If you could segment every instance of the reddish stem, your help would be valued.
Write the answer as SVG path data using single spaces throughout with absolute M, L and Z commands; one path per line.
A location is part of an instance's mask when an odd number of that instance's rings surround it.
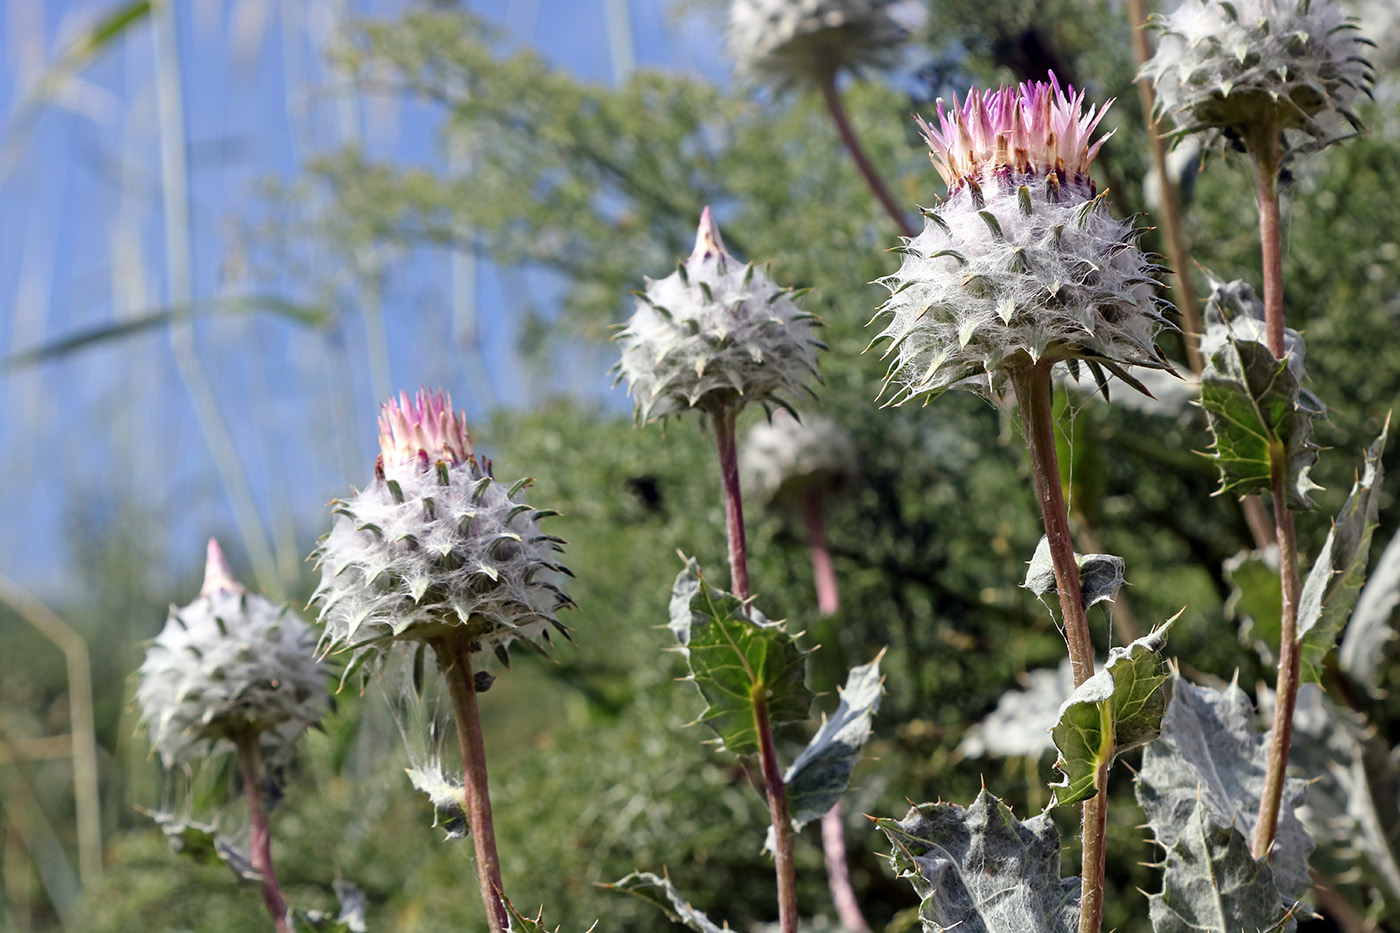
M 251 849 L 250 856 L 252 865 L 262 876 L 261 892 L 268 912 L 272 919 L 277 933 L 289 933 L 287 904 L 277 879 L 271 853 L 271 838 L 267 816 L 261 801 L 261 774 L 262 770 L 258 734 L 250 731 L 236 741 L 237 756 L 245 795 L 248 801 L 251 835 Z
M 840 594 L 826 538 L 820 491 L 814 488 L 806 491 L 803 496 L 802 504 L 812 562 L 819 613 L 824 616 L 836 613 L 840 606 Z
M 869 159 L 850 124 L 839 92 L 836 86 L 836 75 L 834 71 L 819 77 L 818 83 L 825 104 L 841 139 L 873 194 L 894 222 L 902 235 L 909 238 L 915 237 L 918 233 L 911 225 L 887 188 L 881 176 Z
M 753 704 L 756 730 L 759 738 L 761 763 L 775 840 L 774 851 L 775 857 L 781 933 L 797 933 L 798 917 L 795 866 L 793 854 L 794 837 L 789 812 L 784 781 L 777 757 L 769 715 L 765 685 L 759 684 L 754 687 Z
M 1094 674 L 1094 656 L 1062 488 L 1054 435 L 1052 361 L 1045 360 L 1012 372 L 1012 383 L 1023 417 L 1041 511 L 1053 565 L 1075 685 L 1081 685 Z M 1102 923 L 1104 890 L 1107 762 L 1096 779 L 1100 792 L 1083 803 L 1082 819 L 1081 900 L 1080 933 L 1098 933 Z
M 735 435 L 738 406 L 722 404 L 712 413 L 721 475 L 728 539 L 728 553 L 731 570 L 731 592 L 741 600 L 747 600 L 751 594 L 747 562 L 747 551 Z
M 474 845 L 478 878 L 490 933 L 505 933 L 511 926 L 506 908 L 490 803 L 485 753 L 469 644 L 463 639 L 445 638 L 432 644 L 447 682 L 454 710 L 464 770 L 466 812 Z
M 868 933 L 870 928 L 861 911 L 850 880 L 846 851 L 842 802 L 838 801 L 823 817 L 821 823 L 822 842 L 829 887 L 840 922 L 850 933 Z
M 1285 452 L 1271 453 L 1271 488 L 1280 564 L 1281 588 L 1281 640 L 1274 715 L 1264 788 L 1250 850 L 1257 860 L 1267 857 L 1274 843 L 1291 742 L 1294 713 L 1300 677 L 1300 654 L 1297 629 L 1297 614 L 1301 586 L 1294 519 L 1287 502 L 1288 470 Z M 1270 351 L 1279 361 L 1285 357 L 1282 262 L 1282 231 L 1277 178 L 1282 156 L 1278 129 L 1265 125 L 1249 142 L 1254 163 L 1259 213 L 1267 339 Z

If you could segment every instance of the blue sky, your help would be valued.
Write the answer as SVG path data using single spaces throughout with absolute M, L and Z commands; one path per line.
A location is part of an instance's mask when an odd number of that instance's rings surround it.
M 469 256 L 425 250 L 395 264 L 381 303 L 387 349 L 377 353 L 362 308 L 340 308 L 342 325 L 331 337 L 270 314 L 202 318 L 193 329 L 193 366 L 177 367 L 168 329 L 160 329 L 0 377 L 0 573 L 55 599 L 70 597 L 76 570 L 68 559 L 71 534 L 100 534 L 119 501 L 133 508 L 136 524 L 177 550 L 184 540 L 195 563 L 205 534 L 219 532 L 236 564 L 248 566 L 250 539 L 260 534 L 288 577 L 296 573 L 327 497 L 368 476 L 375 436 L 376 386 L 444 385 L 478 419 L 505 387 L 526 384 L 513 351 L 520 282 Z M 0 148 L 0 357 L 169 306 L 186 263 L 169 252 L 161 138 L 174 138 L 168 109 L 163 120 L 154 25 L 143 20 L 65 82 L 33 122 L 24 118 L 38 80 L 95 20 L 129 0 L 0 0 L 0 107 L 6 129 Z M 190 295 L 195 303 L 268 290 L 244 245 L 249 227 L 267 214 L 260 187 L 269 177 L 291 181 L 306 159 L 356 141 L 375 159 L 442 165 L 435 110 L 407 100 L 362 97 L 325 62 L 324 51 L 354 15 L 391 19 L 406 3 L 338 0 L 186 0 L 173 7 L 188 178 Z M 716 22 L 697 13 L 678 19 L 663 0 L 626 1 L 626 29 L 609 31 L 607 0 L 498 0 L 468 5 L 506 32 L 509 43 L 533 45 L 562 67 L 591 80 L 613 81 L 630 60 L 723 81 L 727 72 Z M 605 388 L 606 350 L 589 350 L 558 370 L 549 389 L 623 403 Z M 259 527 L 237 521 L 230 476 L 243 476 Z M 209 446 L 222 435 L 233 447 L 239 469 L 221 476 Z M 204 383 L 227 431 L 215 429 L 193 401 Z M 306 282 L 284 275 L 273 290 L 305 301 Z M 549 284 L 526 279 L 532 301 L 548 310 Z M 463 353 L 474 314 L 479 353 Z M 326 259 L 307 254 L 309 280 Z

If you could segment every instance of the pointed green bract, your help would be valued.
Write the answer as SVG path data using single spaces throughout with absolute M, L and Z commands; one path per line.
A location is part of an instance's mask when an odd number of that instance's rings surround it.
M 805 653 L 779 623 L 769 622 L 760 612 L 730 594 L 706 584 L 695 561 L 690 558 L 673 586 L 669 626 L 676 635 L 691 668 L 691 677 L 709 705 L 698 719 L 715 730 L 722 748 L 741 755 L 758 751 L 759 742 L 755 718 L 756 702 L 765 702 L 771 726 L 807 719 L 813 697 L 805 683 Z
M 612 884 L 604 885 L 608 889 L 633 895 L 658 907 L 672 921 L 683 924 L 698 933 L 727 933 L 731 929 L 727 924 L 717 925 L 703 913 L 686 902 L 669 879 L 649 872 L 634 872 Z
M 1055 766 L 1064 774 L 1061 782 L 1053 785 L 1055 806 L 1069 805 L 1094 796 L 1103 789 L 1096 784 L 1101 766 L 1111 763 L 1118 754 L 1152 741 L 1158 736 L 1168 697 L 1163 685 L 1167 679 L 1167 664 L 1161 655 L 1170 621 L 1125 648 L 1113 649 L 1103 669 L 1079 686 L 1062 705 L 1051 735 L 1060 754 Z
M 903 820 L 881 819 L 875 821 L 893 845 L 892 860 L 900 876 L 910 879 L 922 901 L 919 915 L 926 933 L 1027 933 L 1073 933 L 1078 929 L 1080 879 L 1060 879 L 1060 838 L 1047 813 L 1019 822 L 1007 806 L 984 789 L 968 809 L 950 804 L 927 804 L 913 808 Z
M 1202 407 L 1206 410 L 1214 440 L 1210 453 L 1221 473 L 1220 492 L 1231 491 L 1238 495 L 1270 492 L 1272 471 L 1285 472 L 1288 508 L 1298 510 L 1312 507 L 1308 492 L 1315 487 L 1308 475 L 1319 450 L 1310 440 L 1312 418 L 1324 409 L 1312 394 L 1301 388 L 1303 343 L 1296 331 L 1286 331 L 1287 357 L 1276 359 L 1265 342 L 1261 310 L 1252 290 L 1243 282 L 1225 283 L 1212 279 L 1213 293 L 1206 310 L 1207 326 L 1201 349 L 1205 364 L 1202 374 Z
M 1265 781 L 1269 734 L 1257 731 L 1254 706 L 1249 697 L 1233 683 L 1224 691 L 1194 686 L 1180 677 L 1172 678 L 1172 705 L 1162 724 L 1161 738 L 1146 747 L 1135 791 L 1158 844 L 1170 851 L 1199 801 L 1207 806 L 1212 820 L 1219 826 L 1232 826 L 1247 839 L 1253 834 Z M 1270 864 L 1281 895 L 1292 902 L 1312 889 L 1307 860 L 1314 844 L 1295 812 L 1306 794 L 1304 781 L 1289 778 L 1285 781 Z
M 883 693 L 883 676 L 879 670 L 883 652 L 873 662 L 851 669 L 844 687 L 839 689 L 840 701 L 837 709 L 824 723 L 784 776 L 792 824 L 795 830 L 822 816 L 836 804 L 847 789 L 851 772 L 871 731 L 871 723 Z
M 1236 827 L 1215 825 L 1206 802 L 1199 801 L 1166 854 L 1163 891 L 1149 896 L 1153 933 L 1279 933 L 1296 929 L 1295 913 L 1282 905 L 1268 860 L 1256 861 L 1250 853 L 1249 841 Z
M 1337 636 L 1348 618 L 1364 583 L 1371 536 L 1377 524 L 1378 502 L 1383 471 L 1381 459 L 1387 437 L 1384 431 L 1366 452 L 1364 469 L 1343 506 L 1303 586 L 1299 607 L 1298 626 L 1302 676 L 1309 681 L 1320 682 L 1323 662 L 1336 643 Z

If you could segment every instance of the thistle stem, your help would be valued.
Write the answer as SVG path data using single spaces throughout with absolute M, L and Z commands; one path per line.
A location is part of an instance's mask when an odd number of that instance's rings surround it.
M 839 92 L 836 86 L 836 73 L 831 71 L 820 76 L 818 80 L 821 95 L 841 139 L 873 194 L 893 221 L 902 235 L 912 239 L 918 232 L 912 227 L 862 147 L 849 121 Z
M 747 562 L 747 549 L 740 486 L 736 440 L 737 405 L 721 405 L 712 414 L 721 475 L 728 540 L 728 554 L 731 571 L 731 592 L 741 600 L 747 600 L 751 594 Z
M 449 687 L 463 762 L 466 812 L 474 845 L 478 878 L 490 933 L 505 933 L 509 926 L 492 819 L 485 755 L 474 676 L 471 665 L 469 643 L 461 639 L 444 638 L 432 644 Z
M 1281 640 L 1276 691 L 1276 704 L 1262 798 L 1250 849 L 1257 860 L 1267 857 L 1274 842 L 1291 742 L 1294 712 L 1300 677 L 1300 657 L 1297 628 L 1298 602 L 1301 588 L 1294 519 L 1287 502 L 1288 469 L 1284 454 L 1271 455 L 1271 487 L 1281 575 Z M 1254 162 L 1259 210 L 1266 326 L 1269 349 L 1277 360 L 1285 358 L 1282 273 L 1282 232 L 1277 181 L 1281 158 L 1278 130 L 1267 126 L 1252 139 L 1250 149 Z
M 1152 163 L 1161 182 L 1161 209 L 1165 251 L 1174 274 L 1179 309 L 1183 318 L 1184 342 L 1188 363 L 1193 373 L 1199 376 L 1203 368 L 1199 342 L 1203 329 L 1199 303 L 1189 272 L 1189 255 L 1182 226 L 1182 212 L 1178 186 L 1167 170 L 1165 141 L 1159 131 L 1159 124 L 1154 116 L 1155 102 L 1151 79 L 1142 78 L 1137 82 L 1141 104 L 1146 122 Z M 1132 44 L 1137 65 L 1140 69 L 1153 55 L 1145 29 L 1147 16 L 1143 0 L 1126 0 L 1132 31 Z
M 868 933 L 870 928 L 862 913 L 850 880 L 844 829 L 844 806 L 839 800 L 822 818 L 821 829 L 824 858 L 829 888 L 840 923 L 850 933 Z
M 803 496 L 802 507 L 807 532 L 818 602 L 819 613 L 824 616 L 832 615 L 840 609 L 840 594 L 826 537 L 820 492 L 815 489 L 808 489 Z
M 1047 360 L 1013 371 L 1012 384 L 1023 416 L 1036 487 L 1054 571 L 1074 679 L 1077 688 L 1094 674 L 1093 650 L 1062 489 L 1054 433 L 1052 362 Z M 1107 772 L 1107 763 L 1095 780 L 1102 791 L 1083 803 L 1080 933 L 1098 933 L 1102 923 L 1104 888 Z
M 796 933 L 798 926 L 798 915 L 795 865 L 793 855 L 794 837 L 789 812 L 784 781 L 777 757 L 769 715 L 765 686 L 760 684 L 755 687 L 753 707 L 756 729 L 760 744 L 760 758 L 775 841 L 774 847 L 781 933 Z
M 262 768 L 257 732 L 247 732 L 236 741 L 237 756 L 245 795 L 248 802 L 251 836 L 251 865 L 262 875 L 261 894 L 277 933 L 289 933 L 287 904 L 277 880 L 271 853 L 271 838 L 267 816 L 262 806 L 260 789 Z

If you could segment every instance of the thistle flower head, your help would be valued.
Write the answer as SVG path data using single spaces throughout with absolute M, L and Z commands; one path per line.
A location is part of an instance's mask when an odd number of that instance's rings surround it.
M 216 541 L 209 540 L 205 581 L 198 598 L 183 608 L 172 607 L 165 627 L 152 641 L 139 671 L 136 698 L 142 723 L 166 767 L 196 762 L 240 739 L 258 735 L 270 762 L 287 756 L 300 733 L 319 720 L 327 705 L 325 678 L 313 655 L 314 638 L 309 628 L 286 607 L 278 607 L 260 595 L 250 594 L 233 576 Z
M 401 392 L 398 400 L 391 399 L 382 405 L 380 420 L 380 451 L 386 468 L 407 464 L 417 464 L 424 458 L 430 461 L 443 460 L 454 465 L 464 462 L 472 456 L 471 440 L 465 426 L 464 413 L 453 413 L 448 395 L 440 390 L 434 393 L 422 388 L 413 399 Z
M 828 80 L 840 71 L 893 66 L 899 49 L 909 36 L 909 29 L 902 20 L 900 6 L 895 0 L 732 0 L 727 40 L 739 72 L 776 83 L 782 88 L 799 82 Z
M 644 422 L 693 409 L 713 412 L 723 407 L 748 402 L 790 404 L 786 398 L 807 391 L 816 371 L 816 351 L 825 346 L 813 336 L 814 316 L 799 309 L 790 290 L 778 287 L 764 268 L 739 263 L 725 246 L 707 207 L 701 217 L 693 253 L 668 278 L 647 281 L 632 317 L 616 337 L 622 356 L 614 368 L 618 381 L 626 379 L 638 420 Z
M 1172 13 L 1154 18 L 1153 24 L 1162 34 L 1156 53 L 1143 67 L 1141 74 L 1155 83 L 1158 111 L 1175 116 L 1179 134 L 1203 131 L 1248 142 L 1259 132 L 1295 131 L 1308 139 L 1304 148 L 1318 148 L 1336 140 L 1337 116 L 1358 129 L 1360 125 L 1351 108 L 1357 93 L 1368 93 L 1375 76 L 1364 54 L 1369 42 L 1358 35 L 1356 24 L 1331 0 L 1184 0 Z
M 1041 361 L 1086 361 L 1102 383 L 1104 369 L 1141 388 L 1123 366 L 1171 368 L 1153 342 L 1166 322 L 1155 276 L 1159 269 L 1135 244 L 1142 231 L 1112 217 L 1089 177 L 1090 164 L 1106 137 L 1091 138 L 1107 108 L 1084 110 L 1084 94 L 1063 88 L 1052 80 L 989 92 L 970 91 L 965 102 L 939 107 L 937 127 L 920 120 L 934 163 L 949 185 L 949 197 L 935 210 L 926 210 L 924 232 L 903 244 L 901 269 L 881 281 L 892 293 L 875 317 L 888 320 L 873 342 L 889 340 L 884 357 L 891 359 L 882 393 L 894 390 L 888 405 L 918 397 L 931 398 L 956 385 L 998 397 L 1012 370 Z
M 493 479 L 490 466 L 474 457 L 463 413 L 454 414 L 446 392 L 420 392 L 413 400 L 403 396 L 382 406 L 381 453 L 371 486 L 333 503 L 334 523 L 314 554 L 323 577 L 312 601 L 319 604 L 323 652 L 351 650 L 356 663 L 399 641 L 424 641 L 460 634 L 477 649 L 490 647 L 505 659 L 505 647 L 516 639 L 549 641 L 549 628 L 566 633 L 555 613 L 572 602 L 550 578 L 567 570 L 553 559 L 563 541 L 540 530 L 539 521 L 556 513 L 531 508 L 520 495 L 528 479 L 507 486 Z
M 960 104 L 955 94 L 952 107 L 947 109 L 941 99 L 937 102 L 937 127 L 915 117 L 930 148 L 930 157 L 952 194 L 966 183 L 981 184 L 1012 177 L 1054 178 L 1057 184 L 1068 183 L 1081 190 L 1092 192 L 1089 170 L 1093 160 L 1112 132 L 1092 142 L 1091 137 L 1113 102 L 1083 111 L 1084 92 L 1063 91 L 1056 77 L 1051 73 L 1049 82 L 1023 83 L 1014 89 L 1003 87 L 996 91 L 969 90 L 966 100 Z
M 770 420 L 757 423 L 747 434 L 740 456 L 743 489 L 758 501 L 784 508 L 795 508 L 808 491 L 836 493 L 850 486 L 858 471 L 856 447 L 849 434 L 829 418 L 813 413 L 804 413 L 801 420 L 780 409 Z

